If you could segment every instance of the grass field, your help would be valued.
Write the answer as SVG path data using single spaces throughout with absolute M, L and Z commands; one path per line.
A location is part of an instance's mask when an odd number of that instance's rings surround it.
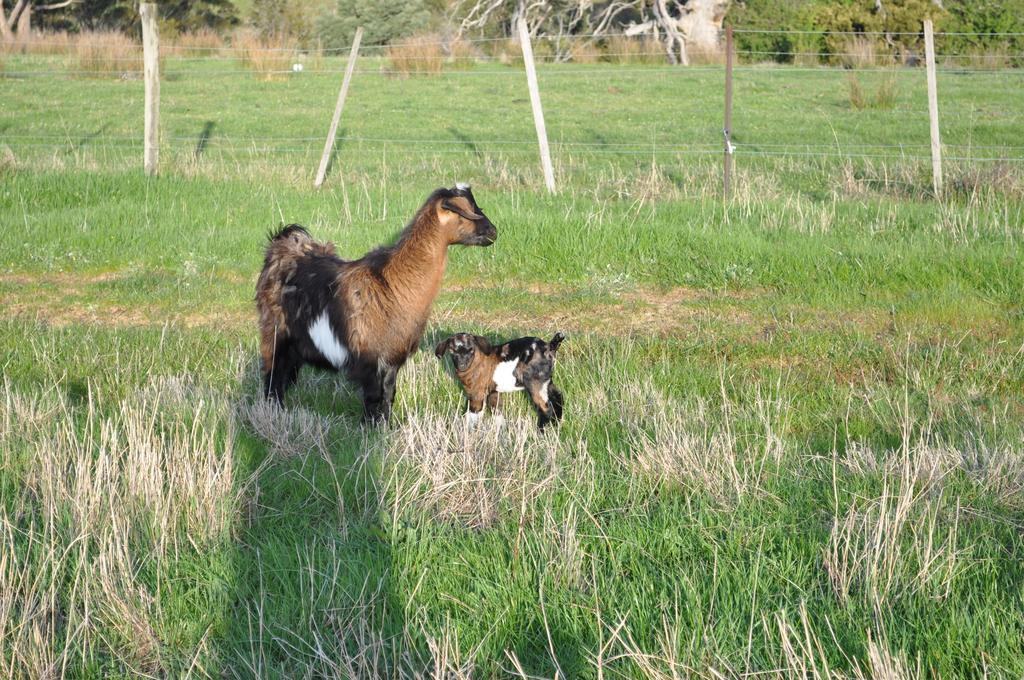
M 561 189 L 554 197 L 543 192 L 523 77 L 494 64 L 435 78 L 398 79 L 364 72 L 354 80 L 332 173 L 319 193 L 310 188 L 339 77 L 311 73 L 265 83 L 225 63 L 181 59 L 164 66 L 162 177 L 141 177 L 141 82 L 104 79 L 21 77 L 0 78 L 0 347 L 0 673 L 6 676 L 451 677 L 1021 677 L 1024 664 L 1024 174 L 1018 158 L 1024 93 L 1017 72 L 942 73 L 940 85 L 949 192 L 942 202 L 931 199 L 923 75 L 919 70 L 860 74 L 868 90 L 894 78 L 897 97 L 892 110 L 853 110 L 842 71 L 752 67 L 737 73 L 737 190 L 728 207 L 720 200 L 721 73 L 715 70 L 553 65 L 541 68 L 541 86 Z M 512 400 L 506 429 L 465 432 L 456 386 L 428 349 L 400 372 L 396 421 L 386 430 L 359 426 L 360 398 L 337 376 L 306 371 L 282 413 L 259 402 L 253 291 L 266 232 L 282 222 L 298 221 L 351 257 L 393 237 L 432 188 L 467 180 L 500 232 L 494 247 L 455 249 L 422 347 L 460 329 L 505 337 L 568 331 L 556 373 L 566 395 L 566 420 L 557 432 L 537 434 L 525 401 Z M 6 56 L 7 74 L 53 69 L 55 59 Z

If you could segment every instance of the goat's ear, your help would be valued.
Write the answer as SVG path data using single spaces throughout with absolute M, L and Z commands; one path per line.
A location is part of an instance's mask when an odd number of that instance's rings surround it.
M 446 352 L 450 350 L 453 342 L 454 337 L 450 337 L 438 344 L 435 349 L 435 354 L 439 359 L 443 359 Z
M 475 211 L 472 206 L 466 198 L 457 196 L 453 198 L 443 200 L 441 204 L 442 209 L 456 213 L 468 220 L 481 220 L 483 216 Z
M 566 336 L 561 332 L 557 332 L 552 339 L 548 344 L 550 351 L 557 351 L 561 343 L 565 340 Z
M 503 360 L 507 360 L 510 355 L 510 349 L 508 344 L 504 344 L 506 345 L 502 345 L 499 351 L 499 357 Z

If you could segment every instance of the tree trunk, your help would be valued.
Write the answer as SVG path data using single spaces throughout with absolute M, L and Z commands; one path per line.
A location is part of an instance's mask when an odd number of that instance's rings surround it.
M 28 39 L 31 32 L 31 21 L 32 5 L 26 5 L 18 19 L 16 31 L 18 39 Z

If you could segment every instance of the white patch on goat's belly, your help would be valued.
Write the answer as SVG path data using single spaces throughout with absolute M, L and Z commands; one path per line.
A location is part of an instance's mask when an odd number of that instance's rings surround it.
M 339 369 L 343 367 L 347 361 L 349 354 L 348 350 L 341 344 L 332 329 L 325 310 L 309 328 L 309 336 L 315 347 L 332 365 Z
M 498 392 L 511 392 L 524 390 L 522 386 L 518 386 L 515 376 L 513 372 L 519 361 L 517 358 L 512 360 L 499 363 L 494 372 L 493 379 Z
M 539 391 L 541 397 L 544 402 L 548 404 L 549 398 L 549 390 L 550 380 L 544 382 Z

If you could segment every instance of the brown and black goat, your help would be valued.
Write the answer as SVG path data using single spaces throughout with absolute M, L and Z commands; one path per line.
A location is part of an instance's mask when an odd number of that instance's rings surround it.
M 559 331 L 549 343 L 534 337 L 524 337 L 493 347 L 485 337 L 459 332 L 436 345 L 435 353 L 440 360 L 451 351 L 456 376 L 461 383 L 469 403 L 467 421 L 472 427 L 480 420 L 485 403 L 499 420 L 500 393 L 526 390 L 538 413 L 538 426 L 543 429 L 548 423 L 561 421 L 563 406 L 563 396 L 553 382 L 553 370 L 557 351 L 565 336 Z
M 433 300 L 438 293 L 446 266 L 448 246 L 455 244 L 487 246 L 495 242 L 498 232 L 477 204 L 468 185 L 458 185 L 453 189 L 438 189 L 432 193 L 393 245 L 372 251 L 358 260 L 348 261 L 338 258 L 333 245 L 317 242 L 299 225 L 288 225 L 271 236 L 256 289 L 265 395 L 283 404 L 284 394 L 305 363 L 344 372 L 362 388 L 366 420 L 389 421 L 394 397 L 397 372 L 420 342 Z

